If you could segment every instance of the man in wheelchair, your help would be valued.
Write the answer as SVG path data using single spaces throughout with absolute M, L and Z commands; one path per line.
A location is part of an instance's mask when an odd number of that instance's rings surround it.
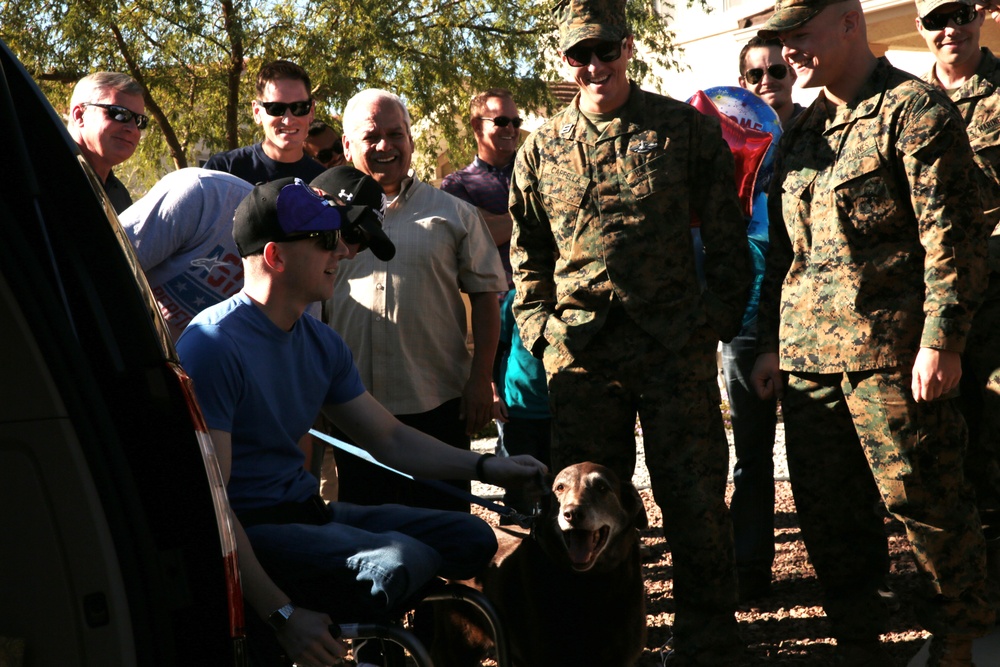
M 456 449 L 400 423 L 368 393 L 360 381 L 350 350 L 336 332 L 304 312 L 309 304 L 331 298 L 338 262 L 355 251 L 342 237 L 365 211 L 326 200 L 296 178 L 259 185 L 238 205 L 232 233 L 242 256 L 245 283 L 241 293 L 198 314 L 176 342 L 182 365 L 191 376 L 226 483 L 236 531 L 244 595 L 251 608 L 272 627 L 287 656 L 300 665 L 336 665 L 347 650 L 329 631 L 330 623 L 376 617 L 411 597 L 435 577 L 468 578 L 487 565 L 498 545 L 488 524 L 470 514 L 388 505 L 367 507 L 341 503 L 326 504 L 317 496 L 318 482 L 304 467 L 304 455 L 297 444 L 320 412 L 382 462 L 418 477 L 446 479 L 483 479 L 500 486 L 537 484 L 546 467 L 531 457 L 496 458 Z

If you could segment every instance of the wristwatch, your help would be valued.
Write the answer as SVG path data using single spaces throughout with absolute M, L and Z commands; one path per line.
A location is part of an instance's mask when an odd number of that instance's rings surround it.
M 288 603 L 273 612 L 267 617 L 266 621 L 275 631 L 279 631 L 284 627 L 296 608 L 292 603 Z

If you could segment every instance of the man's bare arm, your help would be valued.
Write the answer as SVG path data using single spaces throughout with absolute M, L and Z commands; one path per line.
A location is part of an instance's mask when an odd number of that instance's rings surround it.
M 485 222 L 495 245 L 499 246 L 511 240 L 513 226 L 512 222 L 512 218 L 509 212 L 505 212 L 501 214 L 493 214 L 481 208 L 479 210 Z
M 327 614 L 297 607 L 283 628 L 276 632 L 276 636 L 293 661 L 301 665 L 325 666 L 333 664 L 346 655 L 347 649 L 342 643 L 332 637 L 329 631 L 331 620 Z M 230 510 L 230 515 L 236 538 L 242 585 L 246 599 L 261 619 L 266 620 L 269 614 L 290 602 L 294 603 L 267 574 L 257 559 L 249 540 L 238 518 Z M 231 436 L 228 432 L 212 429 L 209 433 L 215 449 L 224 481 L 228 485 L 231 472 L 232 455 Z

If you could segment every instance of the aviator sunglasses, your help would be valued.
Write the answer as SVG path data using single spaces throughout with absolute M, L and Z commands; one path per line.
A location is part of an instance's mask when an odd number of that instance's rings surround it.
M 320 162 L 325 164 L 331 160 L 335 154 L 342 155 L 344 151 L 341 138 L 334 141 L 332 146 L 318 151 L 315 157 Z
M 270 102 L 256 101 L 263 108 L 269 116 L 277 117 L 284 116 L 285 112 L 290 109 L 293 116 L 300 117 L 307 115 L 310 111 L 312 107 L 312 99 L 302 101 L 297 101 L 289 103 L 279 102 Z
M 496 127 L 503 128 L 511 124 L 512 124 L 515 129 L 519 129 L 522 124 L 522 119 L 519 117 L 514 117 L 512 118 L 504 116 L 498 116 L 496 117 L 480 117 L 480 120 L 487 120 L 492 122 Z
M 951 12 L 946 12 L 936 13 L 920 18 L 921 23 L 926 30 L 933 31 L 943 30 L 951 19 L 958 26 L 964 25 L 972 22 L 978 15 L 978 11 L 974 6 L 968 5 L 964 5 L 959 8 Z
M 564 53 L 567 63 L 571 66 L 576 68 L 588 66 L 592 60 L 592 56 L 596 55 L 601 62 L 608 63 L 616 61 L 620 58 L 622 50 L 624 44 L 624 40 L 611 42 L 603 42 L 590 46 L 575 46 L 567 49 Z
M 118 105 L 99 103 L 84 103 L 80 106 L 87 107 L 98 107 L 104 109 L 109 118 L 121 123 L 128 123 L 134 120 L 138 129 L 142 130 L 146 129 L 148 122 L 148 117 L 142 114 L 136 113 L 124 107 Z
M 750 85 L 755 85 L 761 82 L 764 76 L 765 70 L 762 68 L 753 68 L 745 71 L 744 78 Z M 788 66 L 784 64 L 774 64 L 766 68 L 767 74 L 772 78 L 780 80 L 785 78 L 788 72 Z

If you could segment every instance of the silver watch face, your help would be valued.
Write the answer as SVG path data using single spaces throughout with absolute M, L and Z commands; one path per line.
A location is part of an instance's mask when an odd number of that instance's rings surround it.
M 276 610 L 269 615 L 266 622 L 274 629 L 277 630 L 283 628 L 295 609 L 294 605 L 289 603 Z

